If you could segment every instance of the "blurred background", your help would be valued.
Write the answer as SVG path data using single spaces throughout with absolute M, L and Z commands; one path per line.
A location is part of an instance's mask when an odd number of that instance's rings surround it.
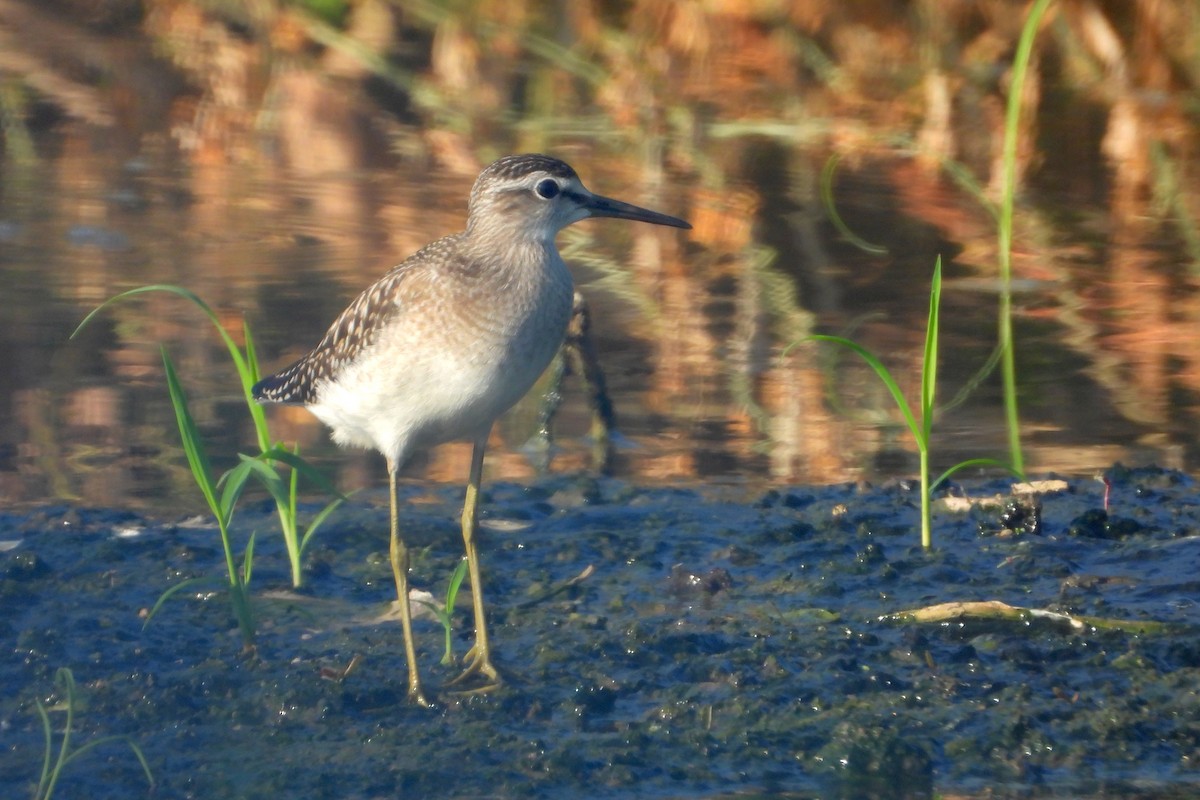
M 916 453 L 889 394 L 851 353 L 796 342 L 813 331 L 850 335 L 882 356 L 911 397 L 917 397 L 930 277 L 939 255 L 945 265 L 939 417 L 933 443 L 933 466 L 1007 454 L 997 375 L 981 373 L 997 341 L 997 242 L 994 212 L 1010 65 L 1029 3 L 1012 0 L 640 0 L 573 2 L 505 0 L 0 0 L 0 504 L 58 499 L 108 506 L 198 508 L 163 381 L 160 345 L 176 360 L 219 470 L 256 447 L 235 374 L 216 332 L 190 304 L 153 294 L 113 306 L 73 342 L 67 336 L 90 309 L 119 291 L 150 283 L 180 283 L 207 300 L 235 335 L 249 321 L 266 371 L 308 351 L 356 293 L 424 243 L 462 228 L 468 191 L 479 169 L 501 154 L 539 150 L 571 162 L 591 190 L 690 219 L 693 232 L 593 220 L 563 231 L 558 242 L 594 312 L 594 326 L 622 437 L 611 471 L 642 483 L 826 483 L 913 475 Z M 1200 402 L 1200 207 L 1196 117 L 1200 110 L 1200 4 L 1194 0 L 1054 1 L 1038 35 L 1024 93 L 1014 245 L 1016 356 L 1027 468 L 1086 476 L 1117 461 L 1195 469 Z M 298 443 L 347 489 L 378 485 L 384 473 L 373 454 L 339 452 L 303 409 L 273 410 L 274 436 Z M 527 480 L 536 473 L 524 446 L 536 427 L 538 397 L 530 397 L 498 425 L 487 465 L 488 479 Z M 555 471 L 587 468 L 588 403 L 574 381 L 556 425 Z M 450 444 L 413 461 L 408 476 L 461 483 L 470 446 Z

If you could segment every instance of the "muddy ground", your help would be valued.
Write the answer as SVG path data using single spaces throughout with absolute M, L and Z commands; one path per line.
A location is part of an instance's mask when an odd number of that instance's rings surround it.
M 1101 482 L 1081 478 L 1020 507 L 1010 502 L 1010 481 L 967 483 L 944 494 L 1009 502 L 936 513 L 932 554 L 918 547 L 918 493 L 905 484 L 771 490 L 646 488 L 588 476 L 557 476 L 531 486 L 501 485 L 487 489 L 482 547 L 492 638 L 507 683 L 498 692 L 463 698 L 443 687 L 458 668 L 440 665 L 443 629 L 428 615 L 417 622 L 419 657 L 435 710 L 408 705 L 400 625 L 386 616 L 392 583 L 386 557 L 386 496 L 359 494 L 329 522 L 308 554 L 307 586 L 293 592 L 270 506 L 247 499 L 238 519 L 239 542 L 259 531 L 252 586 L 258 627 L 257 656 L 245 656 L 221 585 L 224 563 L 216 531 L 199 519 L 150 519 L 125 511 L 57 506 L 0 514 L 0 684 L 0 797 L 32 797 L 46 746 L 35 701 L 61 702 L 54 671 L 67 666 L 79 682 L 72 746 L 103 736 L 125 735 L 142 749 L 157 781 L 151 795 L 136 758 L 122 741 L 105 744 L 66 765 L 56 796 L 99 798 L 434 798 L 1005 797 L 1191 797 L 1200 791 L 1200 492 L 1191 477 L 1164 470 L 1113 468 L 1108 511 Z M 403 526 L 416 550 L 414 584 L 440 597 L 462 550 L 456 523 L 462 489 L 404 486 Z M 1023 620 L 896 621 L 888 615 L 937 603 L 979 599 L 1120 621 L 1115 629 Z M 454 649 L 460 658 L 471 641 L 470 599 L 465 587 L 454 615 Z M 218 582 L 180 591 L 143 627 L 145 611 L 177 582 L 204 575 Z M 66 714 L 50 711 L 58 744 Z

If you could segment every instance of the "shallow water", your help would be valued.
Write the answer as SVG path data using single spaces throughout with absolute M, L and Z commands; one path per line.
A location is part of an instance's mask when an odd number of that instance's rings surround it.
M 67 336 L 90 309 L 119 291 L 149 283 L 184 284 L 209 302 L 232 331 L 251 324 L 266 368 L 277 367 L 311 347 L 355 294 L 418 246 L 461 227 L 471 180 L 491 157 L 511 150 L 544 149 L 570 160 L 594 190 L 689 218 L 696 228 L 686 233 L 609 220 L 572 226 L 558 241 L 595 313 L 595 332 L 627 447 L 616 455 L 614 475 L 639 482 L 825 483 L 912 474 L 914 449 L 890 398 L 863 365 L 846 353 L 789 346 L 811 331 L 851 334 L 883 357 L 911 396 L 917 389 L 930 274 L 939 255 L 945 263 L 940 413 L 934 443 L 935 469 L 972 457 L 1007 457 L 997 376 L 976 377 L 996 339 L 995 228 L 983 203 L 928 163 L 885 110 L 908 101 L 903 93 L 845 110 L 829 87 L 804 87 L 812 107 L 797 115 L 786 94 L 767 92 L 775 117 L 719 94 L 717 118 L 693 117 L 694 135 L 607 130 L 557 134 L 534 119 L 448 151 L 437 121 L 398 121 L 376 97 L 341 94 L 301 64 L 279 65 L 262 106 L 248 93 L 232 109 L 165 78 L 151 43 L 143 43 L 97 99 L 138 103 L 143 116 L 104 126 L 85 115 L 56 115 L 32 100 L 29 159 L 6 150 L 0 194 L 0 461 L 0 500 L 11 503 L 53 498 L 103 505 L 175 507 L 195 502 L 178 457 L 161 371 L 160 344 L 176 359 L 220 465 L 253 440 L 225 353 L 198 313 L 175 299 L 152 298 L 114 307 L 73 342 Z M 1158 211 L 1144 193 L 1130 201 L 1117 178 L 1135 167 L 1098 147 L 1114 118 L 1096 113 L 1053 72 L 1038 112 L 1040 158 L 1028 164 L 1015 241 L 1017 365 L 1025 457 L 1030 470 L 1089 474 L 1120 460 L 1190 469 L 1196 464 L 1200 380 L 1194 357 L 1200 322 L 1185 219 Z M 379 461 L 334 451 L 317 422 L 305 414 L 274 415 L 277 438 L 300 442 L 349 488 L 379 484 Z M 534 428 L 535 407 L 528 403 L 503 422 L 487 467 L 494 479 L 529 479 L 535 473 L 519 452 Z M 989 162 L 977 152 L 998 133 L 966 97 L 958 136 L 961 166 L 985 183 Z M 586 412 L 572 390 L 559 425 L 560 469 L 586 464 Z M 411 475 L 458 483 L 466 472 L 466 453 L 451 447 L 409 467 Z M 821 197 L 821 172 L 832 154 L 842 158 L 830 194 L 850 232 L 887 250 L 869 253 L 850 243 Z M 1184 191 L 1198 149 L 1173 149 L 1176 182 Z M 665 107 L 690 108 L 685 80 L 662 88 Z M 79 30 L 105 52 L 129 42 Z M 233 61 L 253 44 L 221 40 Z M 1167 110 L 1190 95 L 1165 93 L 1159 99 Z M 158 94 L 120 90 L 153 84 Z
M 1041 532 L 1004 529 L 999 508 L 938 514 L 933 554 L 916 546 L 916 493 L 900 484 L 873 489 L 845 485 L 764 493 L 639 488 L 616 480 L 566 476 L 488 490 L 483 543 L 488 609 L 505 687 L 492 694 L 463 699 L 442 686 L 457 670 L 440 666 L 441 628 L 428 619 L 417 622 L 420 664 L 439 707 L 427 711 L 406 704 L 400 626 L 381 618 L 389 591 L 383 497 L 369 496 L 319 537 L 303 591 L 289 591 L 267 508 L 248 508 L 238 528 L 260 530 L 254 600 L 260 632 L 257 658 L 243 657 L 221 592 L 191 589 L 170 599 L 144 629 L 140 616 L 169 585 L 222 570 L 215 531 L 195 524 L 165 524 L 128 513 L 60 507 L 1 519 L 0 538 L 17 543 L 0 557 L 8 653 L 0 662 L 6 747 L 0 755 L 0 785 L 7 796 L 21 796 L 34 778 L 43 742 L 33 700 L 54 700 L 53 670 L 70 663 L 82 688 L 74 741 L 121 733 L 138 742 L 159 779 L 155 797 L 600 797 L 922 797 L 940 795 L 1186 797 L 1200 788 L 1200 642 L 1195 624 L 1195 576 L 1200 568 L 1200 496 L 1192 479 L 1174 472 L 1113 470 L 1109 513 L 1102 512 L 1104 486 L 1089 479 L 1041 498 Z M 437 594 L 460 554 L 455 521 L 460 493 L 409 485 L 403 523 L 417 549 L 414 583 Z M 988 600 L 1127 621 L 1132 630 L 1069 629 L 1027 622 L 898 623 L 883 617 L 935 602 Z M 144 777 L 125 746 L 112 743 L 67 768 L 64 796 L 129 797 L 144 793 Z M 454 650 L 461 657 L 470 641 L 469 599 L 463 594 L 455 618 Z M 1008 484 L 994 482 L 955 489 L 976 498 L 1008 495 Z M 1166 624 L 1163 630 L 1140 631 L 1148 620 Z

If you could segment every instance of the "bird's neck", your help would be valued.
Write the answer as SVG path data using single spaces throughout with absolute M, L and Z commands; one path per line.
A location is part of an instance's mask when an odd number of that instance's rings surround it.
M 468 229 L 464 235 L 465 250 L 472 253 L 478 262 L 492 265 L 498 270 L 512 269 L 519 272 L 540 269 L 544 264 L 561 260 L 555 244 L 556 232 L 534 231 L 519 226 L 482 229 Z

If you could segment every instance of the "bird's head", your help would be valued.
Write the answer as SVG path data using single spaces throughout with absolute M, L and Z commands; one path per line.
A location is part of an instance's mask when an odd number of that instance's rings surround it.
M 592 193 L 583 185 L 574 169 L 563 161 L 542 155 L 526 154 L 505 157 L 488 166 L 476 180 L 469 203 L 468 232 L 479 232 L 481 228 L 503 230 L 508 236 L 514 231 L 526 231 L 543 240 L 552 240 L 559 230 L 575 222 L 591 217 L 606 217 L 632 220 L 686 229 L 692 226 L 684 220 Z

